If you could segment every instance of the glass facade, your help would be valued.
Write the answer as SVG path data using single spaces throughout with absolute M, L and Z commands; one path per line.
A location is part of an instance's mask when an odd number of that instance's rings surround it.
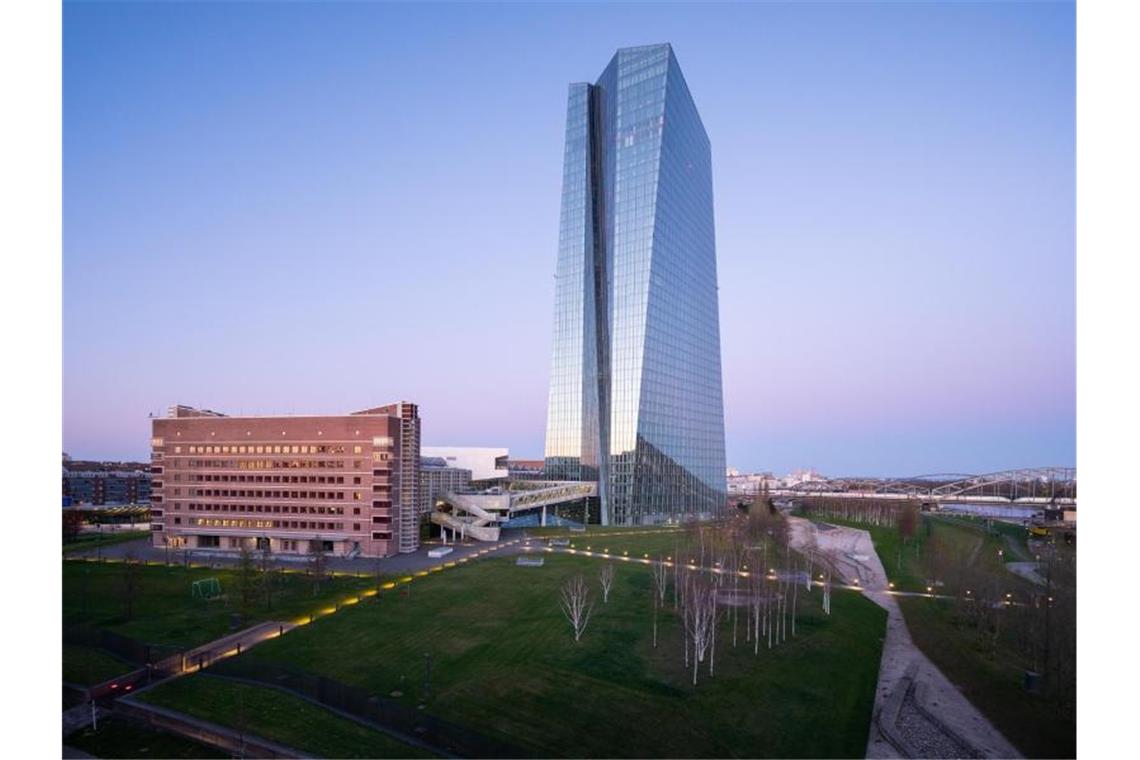
M 546 450 L 546 476 L 553 479 L 597 480 L 602 524 L 636 524 L 715 514 L 724 508 L 726 497 L 723 414 L 710 145 L 698 113 L 669 44 L 620 49 L 595 84 L 571 84 L 568 99 Z

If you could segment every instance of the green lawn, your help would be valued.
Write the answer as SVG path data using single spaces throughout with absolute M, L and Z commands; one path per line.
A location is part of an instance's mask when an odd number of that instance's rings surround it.
M 171 651 L 182 650 L 203 644 L 230 633 L 231 615 L 237 611 L 236 571 L 227 569 L 145 566 L 139 567 L 139 589 L 131 620 L 126 619 L 123 592 L 125 566 L 121 563 L 102 563 L 64 560 L 63 565 L 63 626 L 90 625 Z M 319 595 L 314 595 L 312 582 L 300 573 L 285 573 L 268 610 L 261 600 L 239 625 L 243 627 L 265 620 L 295 620 L 375 587 L 375 579 L 337 577 L 324 581 Z M 137 668 L 91 646 L 66 645 L 63 649 L 63 679 L 82 685 L 91 685 Z M 192 598 L 191 583 L 204 578 L 218 578 L 229 599 L 208 601 Z M 159 648 L 154 655 L 160 656 L 164 653 Z
M 1010 741 L 1029 757 L 1074 757 L 1076 752 L 1076 716 L 1053 700 L 1024 691 L 1024 672 L 1033 666 L 1018 647 L 1011 632 L 1003 630 L 995 650 L 982 646 L 977 632 L 956 616 L 952 602 L 911 597 L 897 598 L 914 642 Z M 901 589 L 921 590 L 931 572 L 930 537 L 937 536 L 953 562 L 969 562 L 972 571 L 986 570 L 1022 599 L 1032 587 L 1027 582 L 1009 573 L 997 551 L 1000 547 L 1008 554 L 1010 541 L 1022 540 L 1024 530 L 1012 525 L 988 532 L 982 522 L 926 517 L 898 563 L 899 536 L 896 528 L 826 520 L 868 530 L 889 578 Z
M 913 536 L 904 541 L 895 526 L 877 526 L 861 522 L 821 517 L 818 521 L 867 530 L 888 577 L 897 590 L 924 592 L 931 577 L 932 542 L 936 540 L 949 563 L 966 563 L 972 566 L 989 568 L 1002 575 L 1007 575 L 998 551 L 1003 545 L 1000 537 L 987 533 L 982 529 L 923 514 Z M 1009 573 L 1009 583 L 1016 585 L 1022 582 Z
M 1076 757 L 1076 731 L 1075 716 L 1047 697 L 1030 694 L 1024 688 L 1024 672 L 1033 665 L 1009 646 L 1001 646 L 996 657 L 979 645 L 977 634 L 957 620 L 951 602 L 911 597 L 898 599 L 909 629 L 915 643 L 970 700 L 1028 757 Z
M 148 537 L 151 534 L 147 531 L 122 531 L 120 532 L 88 533 L 82 535 L 75 540 L 63 544 L 63 553 L 69 553 L 132 541 Z
M 72 644 L 63 644 L 63 681 L 82 686 L 90 686 L 101 683 L 115 677 L 137 669 L 138 665 L 133 665 L 98 648 Z
M 185 648 L 202 644 L 229 633 L 231 614 L 238 612 L 237 574 L 236 570 L 152 565 L 139 567 L 139 588 L 131 619 L 126 619 L 123 587 L 126 570 L 124 563 L 63 561 L 63 626 L 86 623 L 154 645 Z M 342 576 L 326 580 L 315 596 L 312 582 L 301 573 L 292 572 L 282 575 L 270 608 L 261 599 L 249 610 L 243 625 L 247 626 L 263 620 L 292 620 L 375 586 L 374 579 Z M 227 599 L 208 601 L 192 598 L 192 582 L 206 578 L 218 578 Z
M 646 555 L 666 557 L 675 554 L 678 546 L 686 544 L 686 536 L 682 531 L 661 529 L 617 530 L 609 528 L 585 533 L 554 533 L 554 535 L 568 539 L 575 549 L 587 549 L 601 553 L 607 550 L 612 557 L 619 558 L 625 554 L 634 558 L 640 558 Z M 549 537 L 545 536 L 532 541 L 536 545 L 544 545 Z
M 76 732 L 65 738 L 64 743 L 99 758 L 224 758 L 229 756 L 212 747 L 172 734 L 161 732 L 116 718 L 99 721 L 97 731 L 88 727 Z
M 197 674 L 173 680 L 137 696 L 141 701 L 187 713 L 195 717 L 241 731 L 245 731 L 317 757 L 350 758 L 420 758 L 432 755 L 354 721 L 335 714 L 298 697 L 267 687 L 260 687 L 203 674 Z
M 744 642 L 744 622 L 739 623 L 739 647 L 731 647 L 731 621 L 721 624 L 714 679 L 704 665 L 696 688 L 681 658 L 680 634 L 671 608 L 661 615 L 660 648 L 652 648 L 648 567 L 619 561 L 609 604 L 599 603 L 581 642 L 576 644 L 558 606 L 558 588 L 574 572 L 584 572 L 597 596 L 599 560 L 547 553 L 545 567 L 516 567 L 513 558 L 487 559 L 413 581 L 408 596 L 390 593 L 375 603 L 359 605 L 251 649 L 241 657 L 298 667 L 387 696 L 398 690 L 410 706 L 421 698 L 425 652 L 432 655 L 431 696 L 427 701 L 430 712 L 536 755 L 583 756 L 723 756 L 854 757 L 864 754 L 878 670 L 886 613 L 857 593 L 835 592 L 830 618 L 819 610 L 819 590 L 800 595 L 799 636 L 756 656 Z M 152 693 L 177 709 L 192 711 L 215 700 L 212 683 L 184 678 L 174 698 L 166 685 Z

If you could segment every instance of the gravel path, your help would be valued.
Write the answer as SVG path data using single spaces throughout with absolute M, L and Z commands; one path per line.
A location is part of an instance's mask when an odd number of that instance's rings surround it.
M 789 517 L 792 543 L 797 550 L 812 547 L 828 555 L 849 583 L 857 578 L 866 596 L 887 611 L 888 617 L 873 714 L 878 717 L 887 701 L 900 689 L 907 689 L 895 727 L 915 750 L 916 758 L 1020 758 L 1020 754 L 913 643 L 894 595 L 888 592 L 887 578 L 867 531 L 840 526 L 825 530 L 802 518 Z M 905 756 L 885 737 L 873 719 L 865 755 L 869 758 L 899 758 Z M 931 720 L 918 710 L 918 699 L 926 712 L 936 717 L 937 721 Z M 951 729 L 945 731 L 940 722 Z
M 918 707 L 912 687 L 905 696 L 895 724 L 896 728 L 913 747 L 917 750 L 916 754 L 924 758 L 980 758 L 970 747 L 964 745 L 941 729 L 935 722 L 930 720 Z

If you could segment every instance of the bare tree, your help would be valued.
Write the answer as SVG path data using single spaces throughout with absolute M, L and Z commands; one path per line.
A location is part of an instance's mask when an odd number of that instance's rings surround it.
M 376 597 L 378 600 L 383 583 L 383 575 L 381 557 L 377 556 L 374 561 L 373 573 L 375 582 Z
M 798 559 L 792 563 L 793 568 L 791 580 L 792 590 L 792 603 L 791 618 L 792 636 L 795 637 L 796 633 L 796 614 L 798 591 L 799 586 L 798 569 L 799 564 Z
M 904 546 L 913 538 L 916 532 L 918 520 L 918 507 L 909 499 L 899 514 L 897 520 L 897 529 L 901 540 L 899 544 L 897 562 L 897 566 L 901 571 L 901 560 Z
M 680 581 L 680 551 L 679 544 L 675 539 L 674 547 L 674 551 L 672 560 L 674 569 L 674 610 L 678 609 L 679 605 L 679 596 L 681 584 Z
M 309 569 L 313 585 L 313 593 L 315 597 L 319 594 L 321 584 L 325 579 L 327 571 L 327 558 L 324 546 L 324 541 L 318 538 L 315 540 L 309 540 L 309 546 L 310 552 Z
M 131 551 L 125 557 L 121 589 L 124 606 L 125 619 L 129 621 L 133 618 L 133 609 L 141 590 L 141 583 L 142 577 L 141 564 Z
M 682 597 L 682 619 L 686 634 L 686 640 L 692 644 L 692 674 L 693 686 L 697 683 L 698 666 L 711 651 L 717 616 L 715 583 L 703 572 L 690 572 L 685 575 L 684 582 L 685 586 Z M 713 662 L 710 657 L 710 675 Z
M 761 632 L 761 612 L 765 606 L 763 593 L 766 582 L 764 570 L 756 570 L 749 573 L 749 603 L 753 632 L 754 655 L 758 654 Z
M 588 585 L 581 574 L 577 574 L 564 583 L 561 589 L 560 600 L 560 607 L 573 629 L 575 642 L 579 641 L 581 636 L 588 624 L 593 606 L 589 599 Z
M 612 563 L 607 562 L 602 567 L 599 573 L 599 580 L 603 594 L 603 604 L 608 603 L 608 596 L 612 588 L 614 580 L 614 567 Z
M 273 596 L 278 584 L 278 573 L 272 561 L 272 555 L 268 541 L 263 544 L 261 552 L 260 583 L 267 610 L 271 610 L 272 606 Z
M 79 510 L 69 509 L 63 512 L 63 543 L 67 543 L 75 541 L 79 536 L 84 522 L 82 514 Z
M 242 613 L 246 615 L 252 606 L 257 589 L 257 568 L 253 555 L 248 546 L 243 539 L 240 549 L 237 570 L 237 583 L 239 594 L 239 607 Z
M 664 604 L 668 579 L 668 567 L 659 556 L 652 566 L 652 583 L 651 590 L 653 606 L 653 647 L 657 648 L 658 616 L 658 611 Z
M 829 567 L 824 574 L 822 605 L 824 613 L 830 616 L 831 610 L 831 571 Z

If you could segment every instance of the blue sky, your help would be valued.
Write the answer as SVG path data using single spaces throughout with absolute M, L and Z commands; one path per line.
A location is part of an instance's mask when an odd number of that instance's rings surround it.
M 914 474 L 1075 462 L 1074 7 L 1067 3 L 652 5 L 108 4 L 67 2 L 64 16 L 64 447 L 73 457 L 145 457 L 149 414 L 183 402 L 235 413 L 338 413 L 403 398 L 421 403 L 425 444 L 506 445 L 518 456 L 541 456 L 544 435 L 566 84 L 595 79 L 617 47 L 671 41 L 712 141 L 728 459 L 737 468 L 782 471 L 808 465 L 832 474 Z

